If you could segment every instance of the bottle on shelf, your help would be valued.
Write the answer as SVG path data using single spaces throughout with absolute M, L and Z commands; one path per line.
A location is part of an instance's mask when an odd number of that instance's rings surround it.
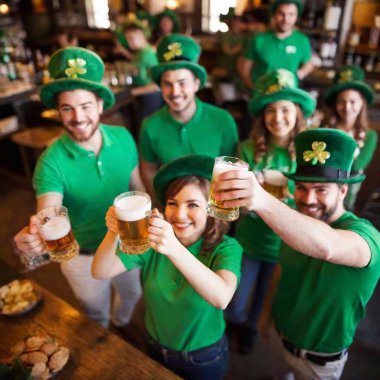
M 323 28 L 326 30 L 338 30 L 342 9 L 340 1 L 336 0 L 329 2 L 325 13 Z

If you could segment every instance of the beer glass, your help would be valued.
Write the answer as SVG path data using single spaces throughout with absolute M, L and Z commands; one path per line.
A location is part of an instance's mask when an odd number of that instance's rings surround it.
M 227 221 L 232 221 L 236 220 L 239 216 L 239 207 L 227 208 L 223 207 L 223 201 L 219 201 L 215 200 L 214 195 L 212 188 L 213 183 L 219 175 L 225 172 L 233 170 L 239 170 L 248 171 L 249 167 L 248 163 L 234 157 L 222 156 L 215 159 L 212 177 L 211 187 L 210 194 L 207 207 L 207 211 L 209 215 L 215 218 Z
M 149 249 L 148 230 L 151 205 L 151 199 L 147 193 L 136 191 L 132 191 L 123 193 L 116 197 L 114 201 L 115 213 L 117 218 L 120 240 L 120 247 L 121 251 L 127 254 L 139 254 L 143 253 Z
M 57 262 L 64 262 L 69 260 L 79 253 L 79 246 L 73 234 L 68 216 L 68 211 L 66 207 L 62 206 L 50 206 L 37 213 L 37 225 L 40 235 L 45 241 L 51 260 Z
M 278 170 L 267 169 L 263 171 L 264 182 L 263 187 L 264 189 L 279 200 L 283 200 L 287 198 L 287 178 Z

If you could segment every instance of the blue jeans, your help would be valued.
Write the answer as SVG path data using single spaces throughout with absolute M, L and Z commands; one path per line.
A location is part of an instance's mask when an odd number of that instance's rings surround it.
M 235 324 L 245 324 L 252 328 L 253 331 L 256 330 L 256 325 L 261 313 L 264 299 L 266 295 L 270 279 L 276 264 L 277 263 L 266 262 L 249 258 L 245 255 L 243 255 L 241 277 L 239 286 L 234 296 L 225 313 L 227 320 Z
M 148 337 L 149 349 L 149 356 L 186 380 L 220 380 L 224 378 L 228 368 L 228 342 L 225 334 L 219 341 L 212 345 L 198 350 L 186 352 L 174 351 L 166 348 L 155 341 L 150 337 Z

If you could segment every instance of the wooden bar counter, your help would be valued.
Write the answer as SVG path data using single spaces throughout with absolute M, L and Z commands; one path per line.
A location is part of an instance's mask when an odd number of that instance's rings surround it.
M 56 339 L 59 344 L 69 348 L 70 352 L 69 360 L 65 367 L 53 378 L 58 380 L 62 379 L 79 380 L 119 380 L 157 379 L 174 380 L 180 378 L 142 353 L 120 338 L 102 327 L 74 308 L 45 289 L 41 287 L 42 293 L 42 301 L 32 310 L 26 314 L 12 317 L 0 315 L 0 362 L 11 355 L 10 348 L 15 344 L 29 335 L 45 333 Z M 4 261 L 0 260 L 0 286 L 16 278 L 21 278 Z

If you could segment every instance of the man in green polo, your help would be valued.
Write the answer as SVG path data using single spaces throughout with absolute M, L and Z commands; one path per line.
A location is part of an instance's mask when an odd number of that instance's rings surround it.
M 88 316 L 106 327 L 108 326 L 111 303 L 111 282 L 114 287 L 114 302 L 112 306 L 112 320 L 115 325 L 122 326 L 129 322 L 135 305 L 141 296 L 141 289 L 138 270 L 129 274 L 115 277 L 110 281 L 101 281 L 93 279 L 91 275 L 91 265 L 94 253 L 106 233 L 105 214 L 116 196 L 131 189 L 144 189 L 139 175 L 137 149 L 133 138 L 125 128 L 105 125 L 100 123 L 100 116 L 103 110 L 112 107 L 114 100 L 113 92 L 101 83 L 104 71 L 104 65 L 100 57 L 91 51 L 81 48 L 68 47 L 57 51 L 52 55 L 48 67 L 51 76 L 53 80 L 41 88 L 41 100 L 49 107 L 57 107 L 63 125 L 67 132 L 44 152 L 38 161 L 34 174 L 33 183 L 37 200 L 37 212 L 48 206 L 63 205 L 68 208 L 72 229 L 80 247 L 80 254 L 67 262 L 61 264 L 61 269 Z M 16 235 L 15 242 L 19 250 L 30 256 L 40 255 L 46 250 L 45 245 L 37 231 L 34 215 L 29 225 Z
M 347 351 L 352 342 L 357 325 L 365 315 L 365 308 L 375 288 L 380 276 L 380 234 L 371 223 L 345 210 L 344 199 L 348 191 L 348 184 L 361 182 L 365 176 L 359 174 L 351 175 L 351 168 L 356 148 L 356 141 L 343 131 L 324 128 L 302 131 L 295 139 L 297 166 L 295 173 L 283 173 L 296 182 L 294 198 L 298 211 L 292 209 L 272 196 L 263 189 L 252 172 L 231 171 L 220 175 L 214 189 L 217 193 L 214 197 L 219 201 L 224 201 L 224 207 L 244 206 L 254 211 L 280 236 L 284 243 L 280 253 L 279 264 L 275 270 L 270 294 L 266 303 L 266 310 L 261 319 L 262 333 L 269 321 L 271 308 L 274 323 L 267 333 L 271 343 L 280 353 L 285 362 L 300 379 L 339 379 L 347 359 Z
M 312 54 L 309 38 L 304 34 L 294 28 L 298 16 L 302 14 L 303 6 L 301 0 L 276 0 L 270 8 L 272 29 L 255 35 L 247 46 L 243 58 L 240 60 L 238 69 L 244 82 L 249 89 L 253 88 L 256 80 L 266 72 L 282 68 L 286 69 L 296 74 L 297 78 L 301 80 L 313 71 L 314 66 L 311 60 Z
M 191 38 L 181 34 L 173 34 L 162 39 L 159 44 L 157 50 L 159 64 L 151 68 L 152 80 L 161 87 L 162 95 L 166 105 L 158 111 L 144 120 L 139 142 L 141 161 L 141 174 L 146 188 L 152 194 L 152 180 L 159 167 L 176 158 L 193 153 L 206 154 L 213 156 L 231 155 L 235 154 L 238 137 L 236 124 L 231 115 L 226 111 L 201 101 L 196 96 L 197 91 L 205 85 L 207 78 L 207 74 L 205 68 L 197 63 L 201 52 L 200 46 Z

